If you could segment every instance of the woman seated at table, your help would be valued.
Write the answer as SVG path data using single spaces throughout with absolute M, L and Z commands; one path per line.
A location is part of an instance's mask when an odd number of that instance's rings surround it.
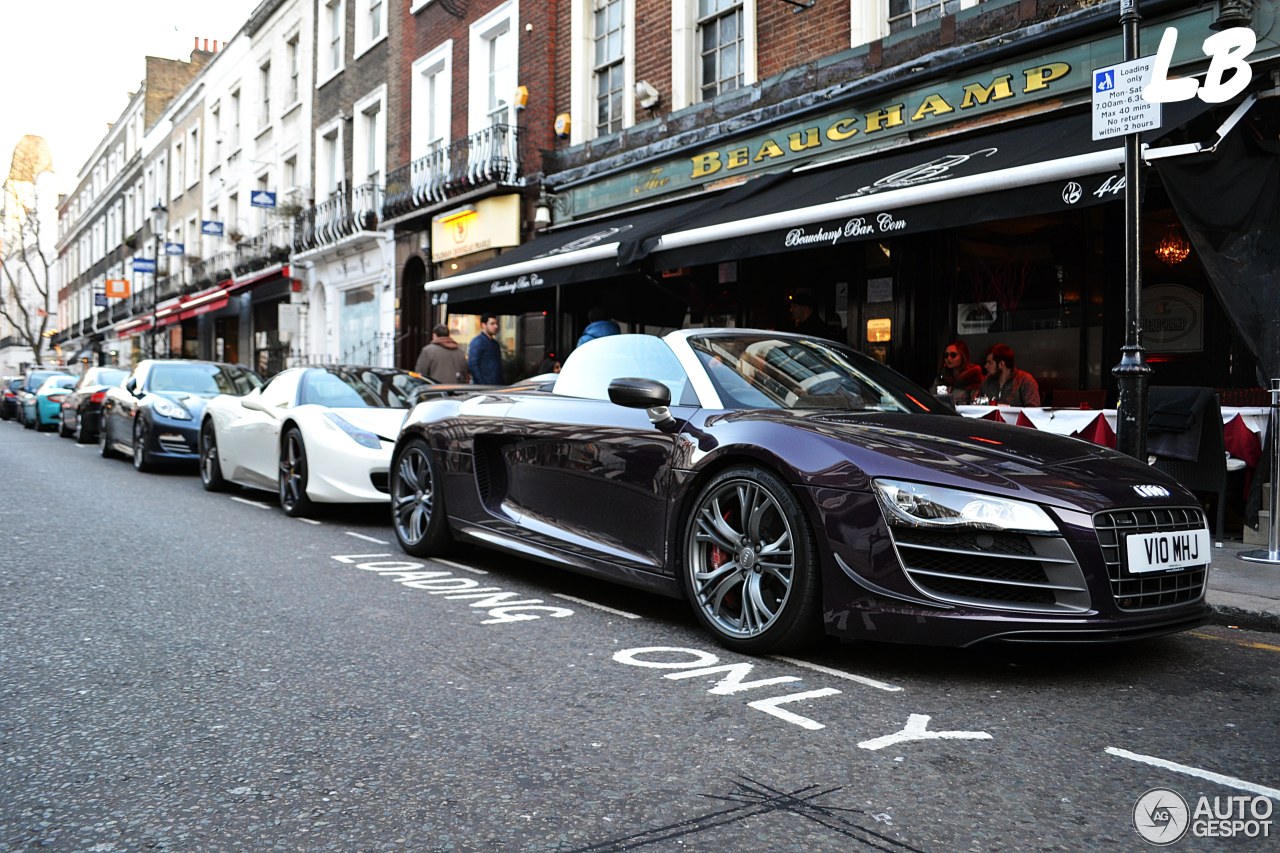
M 970 403 L 978 393 L 983 380 L 982 368 L 970 361 L 970 352 L 966 343 L 955 339 L 944 347 L 941 369 L 936 384 L 936 390 L 939 396 L 945 395 L 949 397 L 953 405 L 965 405 Z
M 1041 406 L 1038 382 L 1027 372 L 1016 368 L 1014 351 L 1006 344 L 997 344 L 988 351 L 985 359 L 987 378 L 983 381 L 978 397 L 986 397 L 988 403 L 1021 407 L 1037 407 Z

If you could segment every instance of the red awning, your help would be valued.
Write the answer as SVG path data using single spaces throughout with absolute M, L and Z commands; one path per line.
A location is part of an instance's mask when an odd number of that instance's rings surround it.
M 228 304 L 229 298 L 225 296 L 183 311 L 178 315 L 178 319 L 185 321 L 205 313 L 222 309 Z

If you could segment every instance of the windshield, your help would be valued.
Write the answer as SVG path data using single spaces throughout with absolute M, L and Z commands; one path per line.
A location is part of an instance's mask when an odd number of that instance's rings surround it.
M 240 396 L 261 384 L 255 374 L 236 366 L 226 366 L 210 363 L 157 364 L 152 368 L 148 382 L 149 390 L 155 392 L 175 392 L 205 395 L 230 394 Z
M 113 386 L 121 384 L 128 375 L 128 371 L 116 368 L 95 368 L 84 376 L 81 383 L 82 386 L 99 385 Z
M 688 340 L 708 374 L 726 409 L 772 408 L 794 410 L 809 409 L 917 413 L 950 411 L 931 395 L 891 369 L 846 347 L 823 341 L 755 332 L 694 336 Z
M 313 404 L 333 408 L 360 408 L 369 407 L 410 408 L 416 401 L 417 393 L 432 384 L 425 379 L 403 371 L 386 369 L 360 368 L 342 369 L 313 369 L 306 373 L 301 384 L 299 399 L 299 405 Z
M 55 376 L 48 379 L 44 382 L 40 389 L 41 392 L 46 392 L 56 389 L 60 389 L 71 388 L 75 386 L 77 379 L 73 376 L 67 375 L 65 376 Z

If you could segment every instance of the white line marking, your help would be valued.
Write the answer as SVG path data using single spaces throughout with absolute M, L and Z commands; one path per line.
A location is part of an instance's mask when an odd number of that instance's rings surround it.
M 440 563 L 446 565 L 462 570 L 481 575 L 485 575 L 489 573 L 488 571 L 476 568 L 450 560 L 437 558 L 432 558 L 434 562 Z
M 386 541 L 382 540 L 362 534 L 350 531 L 343 531 L 348 535 L 379 544 L 391 544 Z
M 590 607 L 617 615 L 629 619 L 641 619 L 639 615 L 612 608 L 580 598 L 565 594 L 553 593 L 553 596 L 578 603 Z
M 856 682 L 879 689 L 891 692 L 900 692 L 903 688 L 866 677 L 834 669 L 813 663 L 789 657 L 775 655 L 771 658 L 833 676 Z
M 230 500 L 261 509 L 270 509 L 271 505 L 234 496 L 230 496 Z
M 1108 754 L 1199 778 L 1242 790 L 1248 791 L 1280 801 L 1280 789 L 1271 788 L 1213 772 L 1177 763 L 1156 757 L 1139 754 L 1108 746 L 1105 750 Z
M 319 525 L 322 523 L 317 520 L 299 517 L 295 520 L 305 523 L 315 525 Z

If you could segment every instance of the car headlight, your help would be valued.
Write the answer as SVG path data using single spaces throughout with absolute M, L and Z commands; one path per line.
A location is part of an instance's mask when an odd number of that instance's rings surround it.
M 920 483 L 880 479 L 872 482 L 889 523 L 896 526 L 985 529 L 1055 534 L 1059 532 L 1055 523 L 1039 506 L 1027 502 Z
M 373 449 L 381 449 L 381 439 L 373 433 L 356 427 L 335 413 L 331 412 L 325 412 L 325 417 L 335 426 L 360 445 Z
M 162 396 L 157 395 L 152 399 L 151 406 L 154 412 L 165 417 L 177 420 L 190 420 L 193 418 L 186 408 L 176 402 Z

